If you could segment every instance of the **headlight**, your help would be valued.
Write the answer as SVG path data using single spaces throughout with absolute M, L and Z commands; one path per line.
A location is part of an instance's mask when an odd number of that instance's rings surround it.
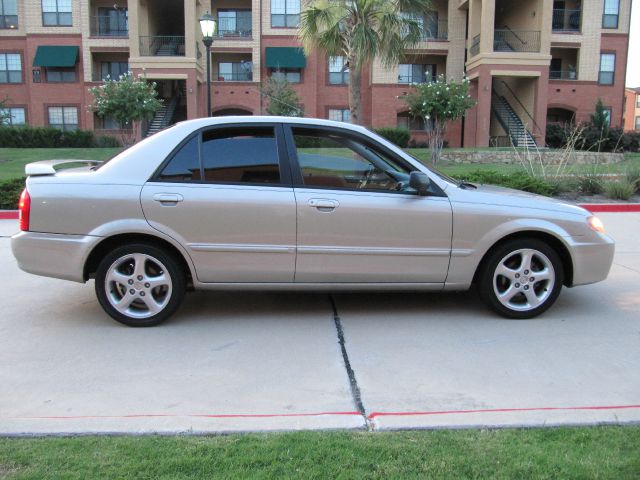
M 587 222 L 590 228 L 595 231 L 601 233 L 605 233 L 605 230 L 603 222 L 597 217 L 595 216 L 592 216 L 588 217 Z

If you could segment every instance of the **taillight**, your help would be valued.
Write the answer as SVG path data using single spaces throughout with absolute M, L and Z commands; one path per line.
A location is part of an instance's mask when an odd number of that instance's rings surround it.
M 31 202 L 30 196 L 26 188 L 25 188 L 22 193 L 19 200 L 19 227 L 21 231 L 28 231 L 29 229 L 30 208 Z

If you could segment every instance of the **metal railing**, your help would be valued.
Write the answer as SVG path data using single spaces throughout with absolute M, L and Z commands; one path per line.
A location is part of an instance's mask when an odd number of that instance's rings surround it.
M 475 56 L 479 54 L 480 46 L 480 35 L 476 35 L 473 39 L 471 46 L 469 48 L 469 53 L 471 57 Z
M 554 80 L 577 80 L 577 74 L 576 70 L 549 70 L 549 79 Z
M 437 22 L 426 22 L 423 26 L 423 40 L 444 40 L 448 39 L 448 19 L 444 18 L 440 18 Z
M 220 81 L 252 81 L 252 72 L 234 72 L 232 73 L 226 73 L 222 74 L 218 73 L 218 77 L 213 80 Z
M 248 39 L 252 37 L 252 29 L 250 28 L 244 29 L 240 29 L 236 28 L 231 28 L 227 29 L 219 28 L 216 34 L 216 38 L 225 38 L 229 39 L 242 38 Z
M 503 97 L 508 103 L 512 103 L 508 99 L 513 99 L 520 107 L 530 120 L 531 121 L 530 125 L 534 127 L 532 130 L 533 135 L 536 136 L 536 131 L 537 129 L 537 134 L 542 135 L 544 134 L 542 130 L 537 123 L 534 118 L 515 93 L 504 80 L 498 80 L 494 79 L 493 89 L 496 94 Z
M 128 21 L 126 17 L 120 16 L 114 16 L 105 15 L 101 16 L 90 16 L 90 35 L 95 36 L 122 37 L 127 37 L 129 33 L 128 28 Z
M 577 9 L 553 9 L 552 26 L 552 31 L 558 31 L 579 32 L 581 29 L 581 10 Z
M 169 36 L 139 36 L 140 46 L 140 56 L 185 56 L 185 36 L 178 36 L 173 35 Z
M 436 82 L 437 78 L 438 77 L 430 75 L 398 75 L 398 83 L 403 84 L 416 84 Z
M 513 30 L 508 27 L 494 30 L 494 52 L 540 52 L 541 44 L 541 32 L 532 30 Z

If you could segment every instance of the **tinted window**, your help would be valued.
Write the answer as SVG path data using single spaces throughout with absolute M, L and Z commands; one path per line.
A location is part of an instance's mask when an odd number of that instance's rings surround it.
M 273 127 L 249 127 L 247 128 L 233 128 L 209 130 L 203 133 L 202 158 L 204 169 L 204 180 L 212 182 L 225 183 L 252 183 L 275 184 L 280 183 L 280 176 L 277 147 Z
M 159 175 L 158 179 L 162 181 L 178 182 L 193 181 L 197 181 L 201 179 L 198 153 L 198 136 L 195 136 L 181 147 L 173 156 Z
M 312 130 L 294 128 L 293 133 L 304 186 L 309 186 L 352 189 L 356 190 L 409 191 L 408 183 L 410 170 L 396 161 L 364 144 L 350 136 Z

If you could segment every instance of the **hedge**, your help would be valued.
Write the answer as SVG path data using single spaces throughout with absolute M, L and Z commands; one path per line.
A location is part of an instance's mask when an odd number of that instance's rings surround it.
M 0 209 L 12 210 L 17 209 L 20 195 L 25 186 L 25 178 L 19 178 L 0 182 Z
M 402 148 L 407 148 L 410 138 L 410 133 L 407 129 L 399 128 L 386 127 L 373 130 L 375 133 L 386 139 Z
M 72 131 L 63 131 L 58 129 L 47 127 L 22 126 L 20 127 L 0 126 L 0 146 L 11 148 L 85 148 L 102 147 L 121 147 L 120 143 L 116 138 L 107 136 L 97 136 L 91 131 L 80 130 Z

